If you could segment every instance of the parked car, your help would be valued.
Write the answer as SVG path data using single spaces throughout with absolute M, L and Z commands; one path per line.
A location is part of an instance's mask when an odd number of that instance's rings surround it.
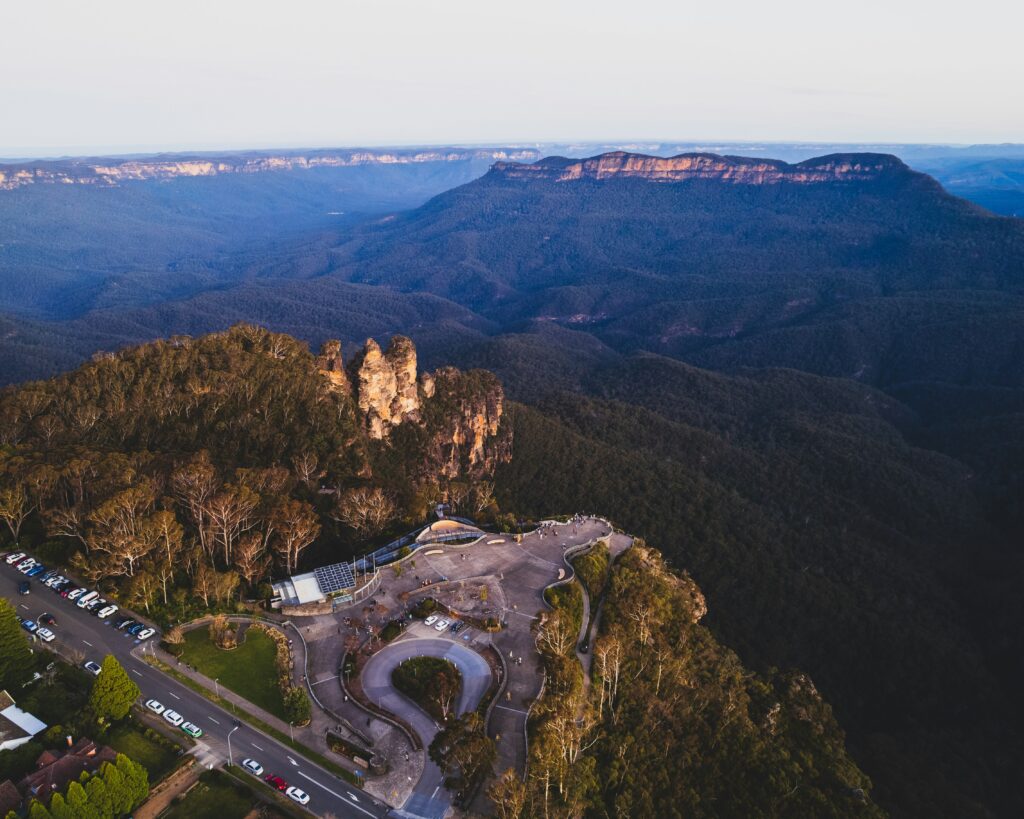
M 26 618 L 21 621 L 21 626 L 30 633 L 35 633 L 38 628 L 37 624 L 33 619 Z
M 38 622 L 45 625 L 52 626 L 56 625 L 56 619 L 52 614 L 48 613 L 44 613 L 38 617 Z
M 440 632 L 444 632 L 451 624 L 449 620 L 441 618 L 434 627 L 436 631 Z
M 144 640 L 148 639 L 153 636 L 156 632 L 156 630 L 152 628 L 146 628 L 138 632 L 135 636 L 140 640 Z
M 184 722 L 180 727 L 183 732 L 196 739 L 200 738 L 203 734 L 203 731 L 196 725 L 190 722 Z
M 101 672 L 101 668 L 100 665 L 93 661 L 86 661 L 83 665 L 83 667 L 94 675 L 98 676 Z
M 98 597 L 90 602 L 84 607 L 86 611 L 95 612 L 109 604 L 107 600 L 101 597 Z
M 138 621 L 133 618 L 127 617 L 117 625 L 117 628 L 122 629 L 127 629 L 139 623 Z
M 47 583 L 52 579 L 59 575 L 59 571 L 55 569 L 53 570 L 49 570 L 44 573 L 42 579 L 41 577 L 42 582 Z
M 114 628 L 119 629 L 133 622 L 133 619 L 127 616 L 121 616 L 113 620 L 111 624 Z
M 97 612 L 97 616 L 102 619 L 104 619 L 112 615 L 118 611 L 118 606 L 113 604 L 104 607 Z
M 68 590 L 61 591 L 61 596 L 66 598 L 70 601 L 75 601 L 88 590 L 82 586 Z
M 287 783 L 280 777 L 273 774 L 269 774 L 264 779 L 268 784 L 280 791 L 286 791 L 288 787 Z
M 160 702 L 154 699 L 146 700 L 145 707 L 157 715 L 163 714 L 166 709 Z
M 40 627 L 35 631 L 36 636 L 46 642 L 50 642 L 55 638 L 55 634 L 50 630 L 44 627 Z
M 30 577 L 36 577 L 42 574 L 46 571 L 46 567 L 41 564 L 35 564 L 26 574 Z
M 25 553 L 21 552 L 16 552 L 8 555 L 5 559 L 6 563 L 12 565 L 22 560 L 26 557 Z
M 57 574 L 44 581 L 44 584 L 51 589 L 56 589 L 64 583 L 67 582 L 67 578 L 59 574 Z
M 176 727 L 181 726 L 185 719 L 178 713 L 172 710 L 166 710 L 163 714 L 163 718 L 172 725 Z
M 17 570 L 23 574 L 28 572 L 32 567 L 36 565 L 36 561 L 32 558 L 29 558 L 17 564 Z
M 265 769 L 256 761 L 247 757 L 241 763 L 243 767 L 255 776 L 261 776 Z
M 430 626 L 434 624 L 438 619 L 438 615 L 429 615 L 424 621 L 425 625 Z
M 29 594 L 31 589 L 29 581 L 21 581 L 18 588 L 19 594 L 24 595 Z
M 80 608 L 84 608 L 90 604 L 99 597 L 99 593 L 95 591 L 91 591 L 85 594 L 84 594 L 76 601 L 76 605 Z
M 128 628 L 127 631 L 128 634 L 135 635 L 139 634 L 145 628 L 145 624 L 138 622 Z
M 53 590 L 63 596 L 75 588 L 75 585 L 73 581 L 66 579 L 52 586 Z
M 296 802 L 302 805 L 306 805 L 310 802 L 310 796 L 303 791 L 293 786 L 286 789 L 286 795 Z

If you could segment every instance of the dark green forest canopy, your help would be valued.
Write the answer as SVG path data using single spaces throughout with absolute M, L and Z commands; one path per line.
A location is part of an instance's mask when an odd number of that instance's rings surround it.
M 885 815 L 870 800 L 871 783 L 846 754 L 843 733 L 810 679 L 800 673 L 757 675 L 744 668 L 735 654 L 717 642 L 709 630 L 698 624 L 705 610 L 703 597 L 689 578 L 668 571 L 657 552 L 639 542 L 620 557 L 610 574 L 599 635 L 593 647 L 592 680 L 588 691 L 560 652 L 561 606 L 537 628 L 548 675 L 547 693 L 533 713 L 529 785 L 530 815 L 753 817 L 871 817 Z

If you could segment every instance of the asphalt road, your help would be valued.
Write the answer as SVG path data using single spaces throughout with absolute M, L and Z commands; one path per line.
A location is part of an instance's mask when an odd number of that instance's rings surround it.
M 136 681 L 142 692 L 139 702 L 154 698 L 200 727 L 204 733 L 193 752 L 201 764 L 213 768 L 229 759 L 228 735 L 231 755 L 236 766 L 245 757 L 256 759 L 265 768 L 265 774 L 276 774 L 311 795 L 307 809 L 315 814 L 357 819 L 387 816 L 387 806 L 304 758 L 295 751 L 252 727 L 182 684 L 136 657 L 146 646 L 101 620 L 51 591 L 34 579 L 30 580 L 32 591 L 28 596 L 17 594 L 18 583 L 26 578 L 12 567 L 0 561 L 0 590 L 14 605 L 20 617 L 35 619 L 47 611 L 56 618 L 56 626 L 50 627 L 57 637 L 49 646 L 82 653 L 86 659 L 101 663 L 106 654 L 113 654 Z
M 460 715 L 475 708 L 490 686 L 492 678 L 489 666 L 481 655 L 449 639 L 437 637 L 429 638 L 406 637 L 385 647 L 371 657 L 361 674 L 361 684 L 366 695 L 379 706 L 401 717 L 409 723 L 427 748 L 440 728 L 428 714 L 392 687 L 391 678 L 393 669 L 411 657 L 429 656 L 448 659 L 457 667 L 462 676 L 462 687 L 456 711 Z M 429 819 L 442 819 L 452 803 L 450 793 L 443 786 L 443 776 L 439 768 L 428 758 L 422 775 L 402 809 L 401 814 Z

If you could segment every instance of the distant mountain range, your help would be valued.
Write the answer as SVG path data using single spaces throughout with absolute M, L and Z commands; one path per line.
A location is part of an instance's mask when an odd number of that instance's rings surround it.
M 667 156 L 613 150 L 580 157 L 574 148 L 530 163 L 482 157 L 127 181 L 113 185 L 28 185 L 0 193 L 0 355 L 8 383 L 68 368 L 95 351 L 177 333 L 199 334 L 249 319 L 314 343 L 339 336 L 350 350 L 371 336 L 409 335 L 427 368 L 447 363 L 492 369 L 513 399 L 515 456 L 497 475 L 500 505 L 531 516 L 584 508 L 601 512 L 658 544 L 677 567 L 689 569 L 711 600 L 712 625 L 755 668 L 796 666 L 809 672 L 834 706 L 858 762 L 874 780 L 878 802 L 900 816 L 1017 816 L 1024 808 L 1016 783 L 1024 769 L 1024 715 L 1015 688 L 1024 668 L 1021 544 L 1024 534 L 1024 223 L 957 197 L 918 168 L 926 161 L 945 162 L 952 175 L 966 154 L 838 153 L 809 158 L 792 146 L 782 159 L 686 150 Z M 1008 169 L 991 183 L 1012 183 Z

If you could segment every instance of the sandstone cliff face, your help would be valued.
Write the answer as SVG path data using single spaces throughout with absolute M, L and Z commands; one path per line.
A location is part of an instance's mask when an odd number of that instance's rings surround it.
M 494 374 L 483 371 L 462 372 L 450 367 L 418 376 L 416 350 L 412 340 L 395 335 L 385 351 L 371 338 L 349 364 L 347 370 L 343 365 L 340 341 L 326 341 L 316 359 L 317 368 L 334 390 L 351 395 L 367 439 L 390 445 L 389 439 L 400 426 L 411 425 L 417 432 L 411 436 L 403 436 L 401 445 L 419 450 L 420 477 L 432 479 L 480 478 L 491 475 L 497 465 L 511 458 L 511 426 L 502 422 L 504 411 L 504 391 Z
M 376 341 L 369 339 L 355 363 L 356 398 L 359 409 L 365 420 L 367 433 L 371 439 L 379 440 L 387 436 L 391 428 L 409 420 L 418 420 L 420 404 L 417 386 L 417 360 L 415 347 L 409 338 L 394 336 L 386 352 L 382 352 Z
M 530 149 L 496 149 L 492 150 L 375 151 L 363 150 L 328 150 L 304 153 L 257 154 L 253 153 L 224 156 L 178 156 L 120 160 L 115 158 L 59 160 L 0 165 L 0 190 L 8 190 L 35 184 L 64 184 L 109 187 L 140 180 L 168 180 L 185 177 L 205 177 L 229 174 L 250 174 L 378 164 L 394 165 L 483 159 L 529 161 L 539 158 L 538 152 Z
M 615 151 L 579 161 L 556 157 L 529 164 L 501 161 L 492 165 L 492 172 L 509 179 L 547 179 L 563 183 L 585 179 L 640 178 L 655 182 L 675 182 L 696 179 L 712 179 L 735 184 L 821 183 L 843 181 L 862 181 L 875 179 L 887 172 L 908 169 L 897 157 L 880 154 L 855 154 L 827 156 L 792 165 L 781 161 L 720 156 L 713 154 L 686 154 L 665 158 Z
M 320 352 L 316 359 L 316 363 L 321 373 L 328 380 L 335 391 L 348 393 L 352 390 L 344 367 L 340 341 L 334 340 L 328 340 L 322 346 Z
M 501 424 L 504 413 L 504 393 L 496 377 L 491 373 L 479 371 L 463 373 L 453 368 L 442 368 L 433 375 L 436 386 L 435 400 L 441 412 L 433 414 L 434 427 L 430 449 L 431 461 L 442 476 L 452 479 L 461 476 L 476 478 L 492 474 L 498 464 L 509 460 L 511 456 L 511 426 Z

